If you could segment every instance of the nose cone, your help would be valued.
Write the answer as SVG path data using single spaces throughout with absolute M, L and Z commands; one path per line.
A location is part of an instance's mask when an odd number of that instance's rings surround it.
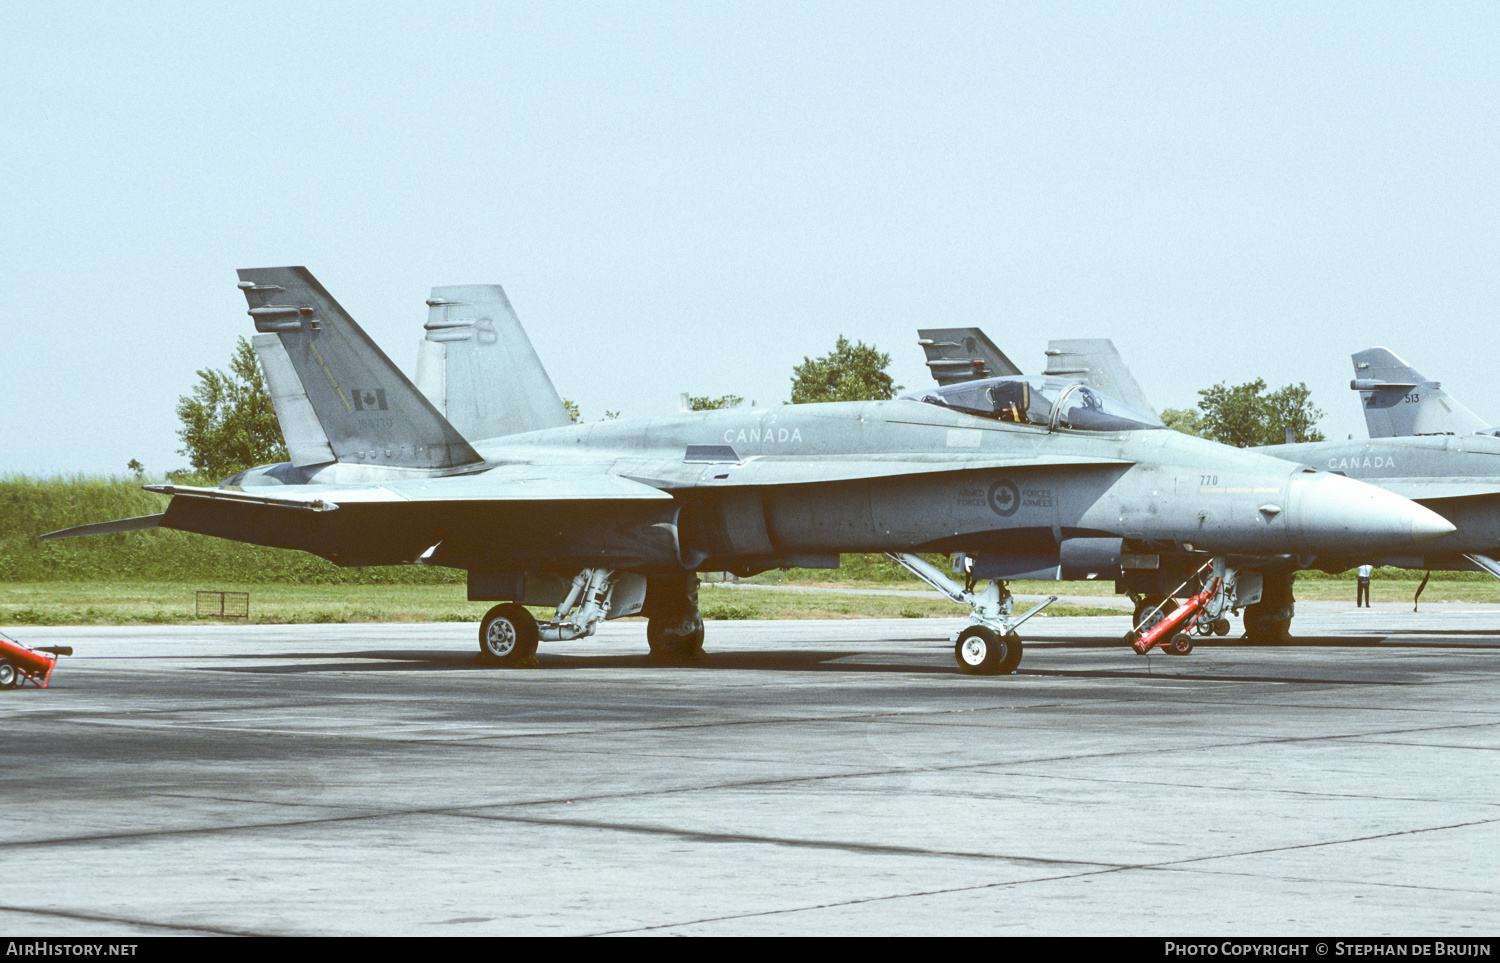
M 1314 554 L 1403 548 L 1453 533 L 1456 529 L 1450 522 L 1428 509 L 1398 495 L 1346 477 L 1322 473 L 1302 473 L 1291 479 L 1288 493 L 1292 511 L 1292 526 Z

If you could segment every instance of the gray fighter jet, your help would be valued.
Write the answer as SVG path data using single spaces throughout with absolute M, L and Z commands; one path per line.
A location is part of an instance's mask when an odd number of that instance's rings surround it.
M 1457 532 L 1426 544 L 1421 553 L 1378 554 L 1351 561 L 1422 570 L 1485 571 L 1500 578 L 1500 439 L 1494 428 L 1386 348 L 1375 347 L 1352 354 L 1355 377 L 1350 387 L 1361 394 L 1370 439 L 1268 447 L 1258 450 L 1359 479 L 1420 502 L 1454 523 Z
M 1252 450 L 1322 470 L 1363 480 L 1418 502 L 1451 521 L 1456 531 L 1426 543 L 1422 552 L 1366 555 L 1319 554 L 1289 565 L 1283 560 L 1268 560 L 1263 601 L 1246 610 L 1246 632 L 1251 638 L 1274 639 L 1285 635 L 1293 614 L 1292 584 L 1297 567 L 1341 572 L 1367 562 L 1411 569 L 1481 571 L 1500 576 L 1500 437 L 1477 416 L 1386 348 L 1376 347 L 1352 355 L 1355 373 L 1351 388 L 1361 393 L 1371 439 L 1277 445 Z M 1095 387 L 1111 386 L 1121 394 L 1140 390 L 1111 342 L 1105 339 L 1050 342 L 1048 371 L 1056 364 Z M 935 375 L 965 368 L 961 362 L 988 363 L 999 350 L 977 329 L 919 330 L 919 338 Z M 1158 602 L 1154 594 L 1192 567 L 1190 557 L 1161 561 L 1169 576 L 1129 571 L 1114 572 L 1119 589 L 1148 597 L 1137 609 L 1138 616 Z
M 420 388 L 406 379 L 307 270 L 288 266 L 238 272 L 258 335 L 253 339 L 293 460 L 240 472 L 216 487 L 148 486 L 172 498 L 162 514 L 79 527 L 44 537 L 166 528 L 315 553 L 342 565 L 428 564 L 466 569 L 470 600 L 501 601 L 480 622 L 480 653 L 497 664 L 529 658 L 539 643 L 589 636 L 601 619 L 645 614 L 649 649 L 662 658 L 684 658 L 702 650 L 697 571 L 753 573 L 780 566 L 835 567 L 841 552 L 887 552 L 971 610 L 969 625 L 952 637 L 959 667 L 978 674 L 1013 671 L 1023 652 L 1016 630 L 1040 605 L 1017 617 L 1001 581 L 977 591 L 972 577 L 961 586 L 913 553 L 964 551 L 995 565 L 994 578 L 1042 563 L 1087 568 L 1119 563 L 1127 545 L 1143 565 L 1159 551 L 1217 560 L 1226 603 L 1249 604 L 1261 594 L 1258 573 L 1241 565 L 1241 557 L 1410 552 L 1453 527 L 1421 506 L 1360 482 L 1166 431 L 1159 421 L 1073 379 L 1011 376 L 967 381 L 901 400 L 741 409 L 573 425 L 499 288 L 440 289 L 430 302 Z M 555 616 L 539 624 L 523 605 L 555 606 Z M 507 382 L 493 397 L 475 386 L 494 376 Z

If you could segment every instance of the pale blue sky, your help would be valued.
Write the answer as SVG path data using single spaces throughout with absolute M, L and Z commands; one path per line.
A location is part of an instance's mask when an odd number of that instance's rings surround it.
M 1495 385 L 1500 163 L 1500 4 L 623 3 L 6 4 L 0 7 L 0 324 L 10 361 L 0 382 L 0 472 L 120 473 L 136 457 L 155 473 L 182 466 L 174 407 L 203 367 L 225 367 L 236 336 L 250 334 L 236 267 L 307 265 L 408 373 L 433 284 L 503 283 L 560 391 L 595 419 L 607 408 L 641 416 L 675 411 L 679 391 L 785 401 L 792 366 L 848 335 L 891 353 L 899 383 L 926 385 L 916 327 L 978 324 L 1026 370 L 1039 370 L 1048 338 L 1112 337 L 1159 408 L 1192 406 L 1198 389 L 1222 381 L 1308 382 L 1329 436 L 1364 435 L 1347 355 L 1375 343 L 1389 346 L 1488 420 L 1500 421 Z

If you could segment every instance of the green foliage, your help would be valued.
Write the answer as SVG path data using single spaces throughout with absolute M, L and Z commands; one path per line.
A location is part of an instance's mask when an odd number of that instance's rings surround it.
M 265 388 L 253 349 L 247 340 L 240 337 L 228 371 L 204 369 L 197 371 L 200 381 L 191 395 L 180 398 L 176 411 L 183 425 L 178 434 L 185 445 L 178 453 L 188 456 L 195 472 L 219 479 L 256 465 L 286 461 L 288 455 L 269 395 Z
M 1202 416 L 1196 411 L 1192 409 L 1163 409 L 1160 414 L 1161 421 L 1170 429 L 1186 434 L 1201 437 L 1207 437 L 1207 427 Z
M 575 402 L 567 399 L 562 399 L 562 402 L 572 422 L 576 424 L 580 423 L 584 420 L 579 407 Z M 606 410 L 601 420 L 607 421 L 619 419 L 621 413 L 618 411 Z
M 922 584 L 904 568 L 882 553 L 845 553 L 840 556 L 840 566 L 837 570 L 814 569 L 787 569 L 783 576 L 786 581 L 841 582 L 845 581 L 895 584 L 908 583 L 916 587 Z M 947 554 L 924 553 L 920 556 L 945 572 L 949 572 L 951 559 Z
M 1310 391 L 1304 383 L 1289 385 L 1267 394 L 1264 379 L 1257 379 L 1241 385 L 1229 386 L 1222 382 L 1210 388 L 1199 390 L 1198 413 L 1188 409 L 1169 409 L 1162 412 L 1162 420 L 1169 428 L 1240 448 L 1283 444 L 1286 440 L 1286 428 L 1292 428 L 1295 442 L 1325 441 L 1323 434 L 1314 427 L 1324 413 L 1310 403 Z
M 887 400 L 895 397 L 901 389 L 885 371 L 890 363 L 890 356 L 860 342 L 852 344 L 842 334 L 837 340 L 834 351 L 816 360 L 804 357 L 804 362 L 793 369 L 791 404 L 870 400 Z
M 745 400 L 742 396 L 731 394 L 714 398 L 703 396 L 693 396 L 689 398 L 689 410 L 694 411 L 729 409 L 739 407 Z

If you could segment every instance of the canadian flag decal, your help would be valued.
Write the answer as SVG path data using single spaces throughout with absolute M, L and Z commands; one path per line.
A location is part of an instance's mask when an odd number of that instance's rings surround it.
M 388 409 L 385 389 L 374 388 L 376 389 L 356 389 L 353 394 L 353 403 L 355 411 L 384 411 Z

